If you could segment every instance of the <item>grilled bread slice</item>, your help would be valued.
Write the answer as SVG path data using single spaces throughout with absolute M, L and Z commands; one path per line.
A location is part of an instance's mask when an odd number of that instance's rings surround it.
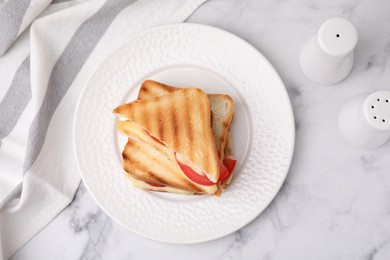
M 213 115 L 213 124 L 212 122 L 213 129 L 214 139 L 217 150 L 218 155 L 221 161 L 225 156 L 224 151 L 227 138 L 230 134 L 229 130 L 230 126 L 233 116 L 234 107 L 234 103 L 231 97 L 227 95 L 221 94 L 207 94 L 209 101 L 211 110 Z M 176 87 L 171 86 L 152 80 L 145 80 L 142 84 L 138 95 L 138 99 L 147 99 L 155 97 L 164 95 L 181 89 Z
M 140 186 L 141 182 L 145 182 L 142 186 L 152 190 L 163 191 L 167 191 L 179 193 L 204 194 L 205 193 L 216 195 L 220 195 L 219 185 L 212 185 L 208 186 L 200 185 L 191 181 L 183 172 L 180 168 L 177 162 L 173 151 L 161 143 L 157 141 L 152 137 L 140 126 L 136 123 L 129 121 L 118 121 L 117 126 L 117 130 L 129 137 L 128 141 L 122 154 L 124 162 L 124 168 L 126 172 L 126 176 L 139 181 L 133 181 L 133 185 Z
M 119 106 L 113 112 L 140 125 L 151 135 L 159 140 L 177 153 L 177 157 L 183 163 L 189 166 L 198 172 L 203 172 L 207 176 L 209 180 L 215 183 L 219 178 L 219 160 L 215 144 L 211 123 L 211 114 L 209 101 L 206 94 L 202 90 L 195 88 L 187 88 L 170 93 L 165 95 L 144 100 L 139 100 Z

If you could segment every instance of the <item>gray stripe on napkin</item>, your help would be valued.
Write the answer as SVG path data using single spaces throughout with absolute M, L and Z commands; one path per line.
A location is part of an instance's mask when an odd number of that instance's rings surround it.
M 6 1 L 0 5 L 0 56 L 2 56 L 12 44 L 16 39 L 25 14 L 30 4 L 30 0 L 15 0 L 11 1 Z
M 128 0 L 112 1 L 108 0 L 98 11 L 84 22 L 77 30 L 59 58 L 54 66 L 50 76 L 46 93 L 41 107 L 38 113 L 34 119 L 30 128 L 28 139 L 25 159 L 23 168 L 25 172 L 32 166 L 39 154 L 42 148 L 50 121 L 57 107 L 82 67 L 99 41 L 106 31 L 118 13 L 137 0 Z
M 28 56 L 22 63 L 17 70 L 15 74 L 12 82 L 7 92 L 4 97 L 0 103 L 0 148 L 2 143 L 2 139 L 8 135 L 12 130 L 15 126 L 31 98 L 30 71 L 30 57 Z

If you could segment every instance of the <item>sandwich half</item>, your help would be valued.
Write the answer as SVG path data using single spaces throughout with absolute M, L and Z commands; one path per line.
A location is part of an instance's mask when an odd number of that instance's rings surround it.
M 114 112 L 130 121 L 138 124 L 151 136 L 174 152 L 179 165 L 183 168 L 190 168 L 208 181 L 215 183 L 219 180 L 219 160 L 214 140 L 211 124 L 211 118 L 210 105 L 207 96 L 202 90 L 195 88 L 187 88 L 170 93 L 165 95 L 144 100 L 139 100 L 117 107 Z

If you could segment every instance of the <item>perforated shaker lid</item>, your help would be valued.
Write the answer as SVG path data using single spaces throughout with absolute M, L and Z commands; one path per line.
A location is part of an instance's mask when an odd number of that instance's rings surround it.
M 368 96 L 363 105 L 363 107 L 366 118 L 370 125 L 377 129 L 381 130 L 386 131 L 390 130 L 390 91 L 377 91 Z

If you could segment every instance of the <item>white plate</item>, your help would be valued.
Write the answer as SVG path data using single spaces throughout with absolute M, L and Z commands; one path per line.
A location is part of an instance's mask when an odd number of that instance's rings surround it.
M 155 28 L 136 36 L 108 57 L 93 75 L 84 90 L 77 106 L 74 130 L 74 144 L 76 156 L 83 181 L 91 194 L 99 205 L 109 216 L 128 229 L 139 234 L 155 240 L 176 243 L 191 243 L 202 242 L 218 238 L 240 229 L 261 213 L 277 194 L 287 174 L 293 152 L 295 132 L 292 108 L 285 88 L 277 73 L 270 64 L 255 48 L 236 36 L 222 30 L 207 26 L 194 24 L 177 24 Z M 133 188 L 123 175 L 121 154 L 125 139 L 115 131 L 116 119 L 111 110 L 124 102 L 135 99 L 140 83 L 145 79 L 154 79 L 179 87 L 197 86 L 209 93 L 227 93 L 235 100 L 235 113 L 231 131 L 237 166 L 234 179 L 229 187 L 220 197 L 205 196 L 191 196 L 150 192 Z

